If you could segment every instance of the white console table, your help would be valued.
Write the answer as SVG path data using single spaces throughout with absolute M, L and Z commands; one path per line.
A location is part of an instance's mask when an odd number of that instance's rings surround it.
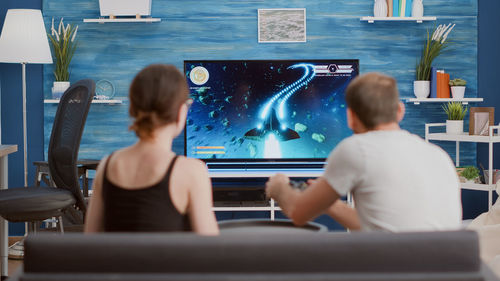
M 280 173 L 292 178 L 315 178 L 321 176 L 324 170 L 322 169 L 209 169 L 209 176 L 212 178 L 267 178 L 276 174 Z M 215 211 L 269 211 L 271 220 L 275 220 L 275 211 L 279 211 L 281 210 L 271 198 L 269 206 L 239 206 L 217 207 L 212 208 Z

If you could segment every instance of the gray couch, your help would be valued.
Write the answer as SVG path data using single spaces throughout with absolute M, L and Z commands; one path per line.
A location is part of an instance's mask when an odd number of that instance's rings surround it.
M 24 268 L 9 280 L 43 281 L 54 280 L 90 281 L 99 280 L 177 280 L 188 281 L 259 280 L 282 281 L 307 280 L 389 281 L 400 280 L 498 280 L 479 260 L 478 238 L 476 233 L 468 231 L 451 232 L 390 234 L 386 233 L 324 233 L 300 235 L 271 235 L 228 234 L 215 237 L 202 237 L 191 234 L 110 234 L 88 235 L 76 234 L 31 236 L 26 239 Z

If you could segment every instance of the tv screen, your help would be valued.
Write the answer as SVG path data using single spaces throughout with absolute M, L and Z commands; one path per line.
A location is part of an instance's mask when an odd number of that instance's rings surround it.
M 271 60 L 184 61 L 184 69 L 193 102 L 188 114 L 185 132 L 185 154 L 189 157 L 204 159 L 209 162 L 229 161 L 323 161 L 340 141 L 351 134 L 346 122 L 346 108 L 344 92 L 348 84 L 359 72 L 358 60 Z

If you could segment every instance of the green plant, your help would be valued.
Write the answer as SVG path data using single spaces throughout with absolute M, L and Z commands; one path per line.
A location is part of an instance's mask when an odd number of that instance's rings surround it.
M 416 66 L 416 81 L 425 80 L 430 80 L 431 67 L 433 60 L 437 57 L 447 48 L 449 44 L 446 40 L 449 34 L 456 24 L 451 24 L 445 25 L 440 25 L 436 28 L 432 34 L 432 38 L 430 35 L 428 30 L 427 32 L 427 36 L 421 56 L 419 61 Z
M 460 174 L 460 175 L 468 180 L 472 180 L 478 177 L 479 175 L 479 169 L 473 166 L 467 166 Z
M 67 26 L 64 26 L 63 19 L 61 18 L 57 31 L 54 27 L 54 18 L 52 21 L 51 34 L 48 34 L 49 39 L 50 39 L 54 55 L 56 59 L 54 74 L 55 78 L 55 81 L 69 81 L 70 72 L 69 71 L 69 66 L 73 57 L 75 51 L 77 47 L 77 41 L 75 41 L 78 29 L 78 26 L 67 24 Z
M 442 106 L 443 109 L 447 115 L 447 120 L 463 120 L 468 110 L 468 108 L 461 103 L 459 102 L 448 102 L 447 104 Z
M 450 80 L 449 83 L 450 86 L 466 86 L 467 83 L 466 80 L 459 78 L 455 78 L 457 79 Z

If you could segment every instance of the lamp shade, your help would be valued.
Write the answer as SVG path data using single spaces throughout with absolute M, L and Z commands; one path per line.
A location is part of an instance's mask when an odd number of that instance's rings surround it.
M 0 62 L 11 63 L 29 63 L 50 64 L 53 62 L 42 14 L 40 10 L 26 9 L 8 9 L 0 38 Z

